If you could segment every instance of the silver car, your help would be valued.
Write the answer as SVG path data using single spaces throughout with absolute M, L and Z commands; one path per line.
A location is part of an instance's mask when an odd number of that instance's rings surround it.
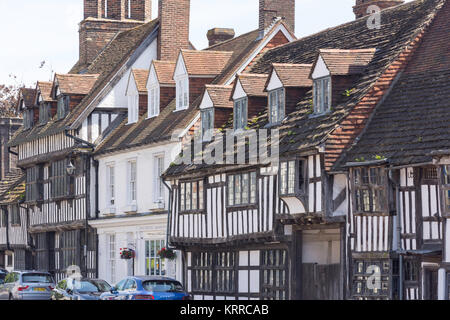
M 4 283 L 0 284 L 0 300 L 50 300 L 51 298 L 52 291 L 55 287 L 55 282 L 51 274 L 47 272 L 35 271 L 12 271 L 4 278 Z

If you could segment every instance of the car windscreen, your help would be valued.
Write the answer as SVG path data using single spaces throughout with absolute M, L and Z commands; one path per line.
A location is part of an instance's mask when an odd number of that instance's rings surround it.
M 83 281 L 75 281 L 74 283 L 74 287 L 77 292 L 82 293 L 86 293 L 107 292 L 111 290 L 111 286 L 107 283 L 104 281 L 87 280 Z
M 146 291 L 155 292 L 182 292 L 184 291 L 182 286 L 179 282 L 175 281 L 165 280 L 150 280 L 142 282 L 143 287 Z
M 22 275 L 22 282 L 25 283 L 53 283 L 53 280 L 51 275 L 43 273 L 28 273 Z

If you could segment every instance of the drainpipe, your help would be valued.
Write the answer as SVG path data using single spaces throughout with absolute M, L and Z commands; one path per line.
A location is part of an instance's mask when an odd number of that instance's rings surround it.
M 172 203 L 173 191 L 163 178 L 162 181 L 166 187 L 169 191 L 169 195 L 168 212 L 168 217 L 166 235 L 166 247 L 169 248 L 169 234 L 170 230 L 169 227 L 171 219 L 172 213 Z

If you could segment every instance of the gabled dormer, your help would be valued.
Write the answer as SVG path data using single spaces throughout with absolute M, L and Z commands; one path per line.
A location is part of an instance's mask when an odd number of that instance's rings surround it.
M 200 105 L 201 115 L 201 126 L 203 141 L 210 141 L 215 129 L 221 128 L 224 124 L 225 125 L 233 111 L 233 103 L 230 99 L 231 93 L 233 86 L 206 85 L 205 88 Z
M 38 106 L 38 117 L 35 122 L 41 125 L 45 125 L 56 113 L 56 101 L 52 97 L 51 92 L 53 83 L 49 82 L 39 81 L 37 84 L 36 106 Z
M 212 51 L 181 50 L 178 57 L 173 78 L 176 84 L 176 111 L 184 110 L 188 108 L 191 103 L 202 94 L 205 85 L 211 83 L 216 76 L 224 69 L 231 57 L 232 52 Z
M 175 97 L 175 82 L 173 78 L 176 63 L 171 61 L 165 61 L 153 60 L 151 65 L 147 83 L 148 99 L 148 113 L 147 117 L 150 118 L 158 116 L 161 110 L 171 102 Z
M 55 74 L 55 76 L 51 93 L 52 99 L 57 100 L 57 116 L 56 120 L 64 119 L 75 106 L 79 104 L 84 97 L 88 94 L 94 85 L 98 78 L 99 74 L 82 74 L 84 75 L 76 74 Z
M 128 124 L 136 123 L 141 116 L 147 112 L 148 95 L 147 86 L 147 80 L 149 76 L 149 71 L 142 69 L 133 69 L 130 74 L 126 91 L 126 95 L 128 100 Z
M 358 77 L 362 74 L 372 60 L 376 51 L 373 47 L 369 49 L 356 49 L 352 50 L 334 49 L 320 49 L 319 53 L 312 68 L 310 76 L 313 82 L 313 115 L 321 115 L 330 112 L 343 96 L 350 96 L 353 91 L 353 84 Z
M 280 123 L 288 114 L 294 111 L 297 103 L 312 87 L 312 81 L 309 77 L 312 65 L 306 64 L 285 64 L 273 63 L 264 91 L 268 93 L 268 114 L 269 124 L 272 125 Z
M 18 113 L 22 113 L 23 117 L 23 123 L 24 129 L 29 129 L 33 127 L 34 123 L 34 114 L 36 106 L 35 102 L 36 100 L 36 89 L 26 88 L 21 88 L 19 92 L 18 99 L 18 107 L 17 109 Z
M 244 129 L 248 125 L 248 120 L 264 112 L 267 105 L 267 92 L 264 91 L 268 76 L 260 74 L 243 73 L 237 76 L 235 82 L 231 95 L 232 100 L 234 105 L 233 110 L 233 126 L 235 130 Z

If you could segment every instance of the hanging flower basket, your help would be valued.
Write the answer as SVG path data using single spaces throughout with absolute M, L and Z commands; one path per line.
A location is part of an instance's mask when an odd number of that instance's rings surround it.
M 136 255 L 135 256 L 135 251 L 132 249 L 126 248 L 120 249 L 121 250 L 120 254 L 120 258 L 123 259 L 127 260 L 134 259 Z
M 176 258 L 176 254 L 173 249 L 167 248 L 163 248 L 157 252 L 158 256 L 163 259 L 173 260 Z

